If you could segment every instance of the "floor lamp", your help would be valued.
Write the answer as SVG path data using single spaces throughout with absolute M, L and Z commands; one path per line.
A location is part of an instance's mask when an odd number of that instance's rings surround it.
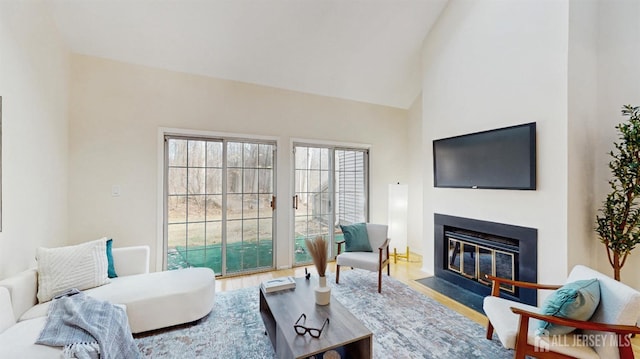
M 405 258 L 408 262 L 409 258 L 409 249 L 407 241 L 407 225 L 408 203 L 408 186 L 399 184 L 389 184 L 388 216 L 389 232 L 389 236 L 393 250 L 394 263 L 397 263 L 397 258 Z M 398 249 L 406 251 L 403 253 L 398 253 Z

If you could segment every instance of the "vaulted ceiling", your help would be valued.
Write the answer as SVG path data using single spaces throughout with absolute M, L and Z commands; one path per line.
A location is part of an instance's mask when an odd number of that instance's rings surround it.
M 408 109 L 421 89 L 420 58 L 423 41 L 448 0 L 49 0 L 57 26 L 73 52 L 159 68 L 315 94 Z

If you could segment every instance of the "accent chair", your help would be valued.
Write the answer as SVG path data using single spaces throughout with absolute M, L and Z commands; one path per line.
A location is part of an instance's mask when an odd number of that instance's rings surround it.
M 390 275 L 389 260 L 389 238 L 387 238 L 388 226 L 386 225 L 366 223 L 366 235 L 363 237 L 368 238 L 368 248 L 353 247 L 357 250 L 350 250 L 349 239 L 350 233 L 346 226 L 342 226 L 345 239 L 337 242 L 338 247 L 336 261 L 336 283 L 339 283 L 340 269 L 341 266 L 346 266 L 378 272 L 378 292 L 381 293 L 382 275 L 383 268 L 387 266 L 387 275 Z M 342 245 L 345 245 L 345 250 L 343 251 Z
M 485 338 L 491 340 L 494 330 L 503 346 L 515 350 L 514 358 L 524 358 L 528 356 L 538 358 L 634 358 L 630 340 L 631 335 L 640 333 L 640 328 L 636 326 L 640 313 L 640 292 L 599 272 L 578 264 L 572 270 L 564 286 L 522 282 L 487 276 L 492 282 L 492 294 L 484 298 L 483 308 L 489 320 Z M 540 307 L 531 306 L 499 297 L 501 285 L 550 290 L 555 290 Z M 588 319 L 575 319 L 582 316 Z

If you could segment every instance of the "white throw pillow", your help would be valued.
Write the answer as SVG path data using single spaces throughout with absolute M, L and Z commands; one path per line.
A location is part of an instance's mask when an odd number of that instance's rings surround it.
M 106 237 L 96 240 L 72 246 L 53 248 L 37 248 L 38 274 L 38 291 L 37 296 L 39 303 L 49 301 L 57 294 L 71 288 L 82 290 L 99 286 L 108 283 L 108 264 L 106 252 Z

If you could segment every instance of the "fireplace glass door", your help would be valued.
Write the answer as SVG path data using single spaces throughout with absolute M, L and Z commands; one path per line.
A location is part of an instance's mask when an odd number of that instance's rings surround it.
M 498 249 L 484 243 L 477 243 L 473 240 L 462 238 L 455 238 L 451 236 L 447 236 L 448 240 L 448 269 L 471 280 L 490 286 L 491 284 L 484 276 L 489 275 L 512 280 L 516 279 L 515 271 L 516 265 L 516 253 Z M 512 293 L 516 292 L 513 285 L 501 284 L 501 288 Z M 485 242 L 485 240 L 481 240 L 480 242 Z

